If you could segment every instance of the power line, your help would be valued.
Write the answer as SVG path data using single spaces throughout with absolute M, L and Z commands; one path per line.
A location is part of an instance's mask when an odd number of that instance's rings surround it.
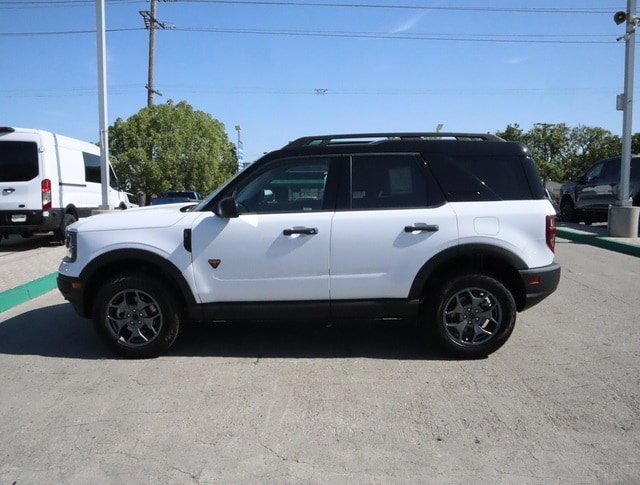
M 542 35 L 530 34 L 478 34 L 456 33 L 449 34 L 429 33 L 399 33 L 377 32 L 332 31 L 285 30 L 213 28 L 187 27 L 172 27 L 170 31 L 222 34 L 247 35 L 299 36 L 316 37 L 357 38 L 432 41 L 463 42 L 558 44 L 617 44 L 616 39 L 606 40 L 594 40 L 595 38 L 610 39 L 608 35 L 554 35 L 546 34 Z M 6 32 L 0 33 L 0 37 L 25 36 L 72 35 L 81 34 L 94 34 L 96 30 L 82 30 L 68 31 L 24 32 Z M 105 30 L 108 32 L 126 32 L 146 30 L 145 28 L 116 28 Z
M 554 35 L 525 35 L 517 34 L 511 35 L 489 34 L 447 34 L 425 33 L 403 33 L 369 32 L 329 31 L 247 29 L 211 28 L 199 28 L 175 27 L 174 31 L 233 34 L 273 35 L 290 36 L 329 37 L 413 40 L 434 41 L 475 42 L 515 43 L 590 44 L 617 44 L 616 40 L 576 40 L 578 36 Z M 590 35 L 585 37 L 592 38 L 597 36 Z M 602 35 L 601 37 L 611 37 Z
M 264 6 L 307 7 L 330 8 L 356 8 L 437 11 L 495 12 L 512 13 L 541 13 L 564 14 L 611 14 L 611 8 L 586 8 L 582 7 L 574 8 L 546 7 L 508 7 L 458 6 L 430 6 L 362 3 L 322 3 L 316 2 L 253 0 L 179 0 L 183 3 L 197 3 Z M 0 9 L 14 9 L 52 7 L 74 7 L 95 6 L 95 0 L 56 0 L 54 1 L 5 1 L 0 4 Z M 107 0 L 108 4 L 140 3 L 140 0 Z
M 272 1 L 265 0 L 261 1 L 257 0 L 180 0 L 184 2 L 244 5 L 267 5 L 280 6 L 323 7 L 336 8 L 340 7 L 349 8 L 368 8 L 391 9 L 422 10 L 463 11 L 497 12 L 530 13 L 597 14 L 610 14 L 612 9 L 598 8 L 567 8 L 523 7 L 469 7 L 435 6 L 401 5 L 391 4 L 365 4 L 343 3 L 294 2 Z
M 607 87 L 577 88 L 572 86 L 553 88 L 523 87 L 511 88 L 481 88 L 477 87 L 463 88 L 415 88 L 411 89 L 389 88 L 376 88 L 356 87 L 352 88 L 312 87 L 229 86 L 201 85 L 167 85 L 166 87 L 175 92 L 196 93 L 238 94 L 245 95 L 257 94 L 262 95 L 282 95 L 317 96 L 321 94 L 329 97 L 334 96 L 381 96 L 385 97 L 404 96 L 423 96 L 427 95 L 442 96 L 456 96 L 461 95 L 476 96 L 480 95 L 513 96 L 532 95 L 530 96 L 569 95 L 599 95 L 617 92 L 618 87 Z M 95 87 L 84 86 L 60 88 L 52 87 L 27 89 L 23 88 L 15 89 L 0 89 L 0 94 L 6 98 L 82 96 L 93 96 L 98 92 Z M 138 84 L 114 84 L 109 86 L 109 95 L 126 95 L 137 92 L 140 88 Z

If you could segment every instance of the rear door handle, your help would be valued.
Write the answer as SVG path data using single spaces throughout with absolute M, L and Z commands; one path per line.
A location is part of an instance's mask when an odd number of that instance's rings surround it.
M 16 190 L 13 188 L 5 188 L 4 190 L 3 188 L 3 193 L 5 193 L 10 194 L 14 192 Z
M 287 229 L 283 230 L 283 235 L 288 236 L 294 235 L 295 234 L 314 235 L 318 233 L 318 229 L 316 228 L 290 228 L 292 229 Z
M 409 233 L 416 232 L 437 232 L 439 229 L 439 225 L 419 224 L 415 224 L 410 226 L 405 226 L 404 231 Z

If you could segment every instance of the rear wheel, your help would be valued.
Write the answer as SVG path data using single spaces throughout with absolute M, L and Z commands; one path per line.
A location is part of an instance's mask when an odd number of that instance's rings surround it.
M 64 244 L 66 237 L 66 228 L 70 225 L 77 221 L 76 217 L 71 213 L 65 213 L 63 218 L 62 225 L 55 231 L 54 235 L 55 239 Z
M 497 350 L 506 342 L 513 331 L 516 319 L 516 306 L 512 294 L 503 284 L 493 277 L 485 274 L 463 274 L 453 278 L 443 286 L 434 300 L 428 313 L 429 323 L 433 326 L 440 343 L 447 352 L 458 357 L 469 358 L 483 357 Z
M 129 358 L 148 358 L 155 357 L 167 351 L 175 342 L 184 319 L 181 308 L 175 299 L 161 282 L 132 273 L 125 273 L 111 279 L 98 291 L 94 308 L 94 321 L 98 329 L 117 352 Z

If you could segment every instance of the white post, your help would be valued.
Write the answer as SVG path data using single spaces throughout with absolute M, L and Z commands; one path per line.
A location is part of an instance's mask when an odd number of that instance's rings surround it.
M 101 164 L 102 200 L 101 210 L 109 210 L 113 208 L 110 203 L 109 196 L 109 172 L 108 168 L 109 152 L 108 142 L 107 101 L 106 76 L 106 40 L 105 17 L 105 0 L 96 0 L 97 15 L 96 13 L 97 24 L 98 68 L 99 121 Z
M 638 221 L 640 208 L 632 207 L 629 197 L 632 133 L 633 98 L 634 80 L 635 36 L 637 22 L 636 13 L 636 0 L 627 0 L 625 44 L 625 73 L 623 103 L 623 124 L 621 169 L 616 204 L 609 207 L 608 230 L 610 236 L 619 237 L 638 237 Z

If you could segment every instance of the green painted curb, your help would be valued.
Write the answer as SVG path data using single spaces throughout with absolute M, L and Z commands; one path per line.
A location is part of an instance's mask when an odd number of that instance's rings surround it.
M 0 293 L 0 312 L 3 312 L 17 305 L 39 296 L 57 287 L 56 277 L 57 279 L 57 273 L 52 273 L 50 274 L 30 282 Z
M 558 227 L 557 230 L 557 236 L 563 238 L 613 251 L 637 257 L 640 257 L 640 245 L 627 243 L 609 238 L 586 234 Z

